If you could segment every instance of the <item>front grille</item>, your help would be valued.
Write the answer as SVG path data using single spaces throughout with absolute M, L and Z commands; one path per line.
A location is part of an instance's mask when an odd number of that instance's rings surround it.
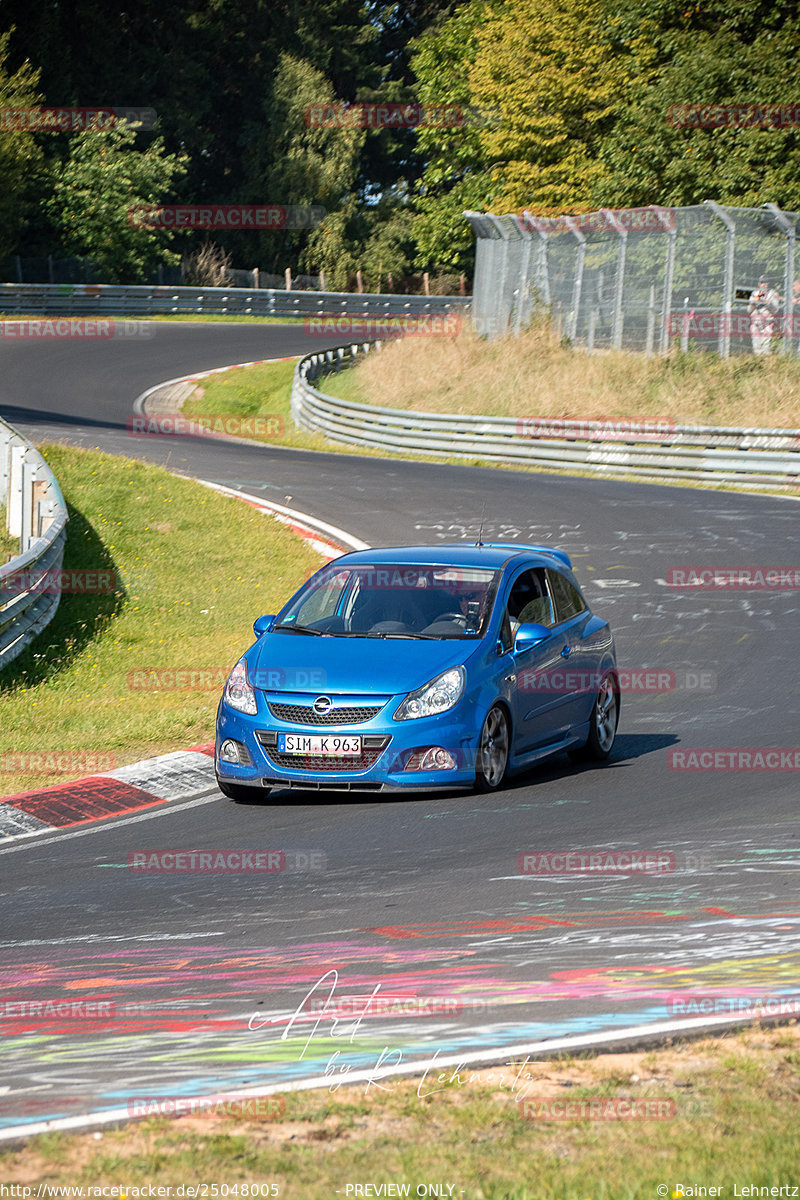
M 259 730 L 256 735 L 269 760 L 277 766 L 289 770 L 342 773 L 367 770 L 372 767 L 391 740 L 388 736 L 370 736 L 362 738 L 362 755 L 336 758 L 311 754 L 305 755 L 285 754 L 277 750 L 277 731 Z
M 333 759 L 329 757 L 306 755 L 282 754 L 276 751 L 269 751 L 269 757 L 276 765 L 285 769 L 320 772 L 348 772 L 366 770 L 373 766 L 381 752 L 379 749 L 365 751 L 359 756 L 349 756 L 345 759 Z
M 351 706 L 334 707 L 330 712 L 324 714 L 316 713 L 311 706 L 269 702 L 269 708 L 272 715 L 283 722 L 311 726 L 349 725 L 363 723 L 373 718 L 384 705 L 355 707 Z

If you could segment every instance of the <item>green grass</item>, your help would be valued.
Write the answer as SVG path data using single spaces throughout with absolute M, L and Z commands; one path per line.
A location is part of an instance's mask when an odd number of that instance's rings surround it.
M 433 1095 L 423 1095 L 437 1085 L 431 1076 L 417 1094 L 418 1080 L 383 1079 L 384 1092 L 356 1087 L 287 1094 L 284 1116 L 274 1121 L 227 1117 L 156 1118 L 103 1134 L 51 1134 L 20 1149 L 0 1151 L 0 1179 L 30 1183 L 176 1185 L 189 1181 L 225 1184 L 275 1183 L 283 1200 L 323 1200 L 346 1193 L 347 1184 L 409 1184 L 412 1197 L 418 1185 L 432 1182 L 454 1185 L 452 1195 L 481 1200 L 652 1200 L 659 1195 L 675 1196 L 677 1186 L 722 1185 L 724 1197 L 733 1197 L 733 1183 L 770 1187 L 794 1182 L 800 1155 L 800 1126 L 796 1115 L 800 1077 L 797 1059 L 798 1031 L 754 1030 L 695 1043 L 680 1043 L 646 1054 L 589 1057 L 566 1065 L 556 1061 L 533 1063 L 529 1097 L 576 1100 L 602 1097 L 665 1098 L 674 1101 L 675 1117 L 663 1120 L 522 1120 L 513 1094 L 468 1074 Z M 716 1048 L 721 1045 L 727 1050 L 722 1062 Z
M 28 769 L 16 757 L 10 762 L 2 756 L 36 754 L 111 755 L 114 766 L 212 739 L 214 716 L 223 676 L 252 641 L 252 622 L 260 613 L 275 611 L 322 560 L 286 528 L 248 506 L 158 468 L 96 452 L 50 445 L 42 449 L 62 487 L 70 513 L 64 568 L 113 571 L 117 590 L 104 594 L 63 594 L 55 619 L 20 656 L 0 673 L 0 795 L 88 774 L 81 758 L 74 771 L 54 772 L 52 762 Z M 184 681 L 191 686 L 165 691 L 129 674 L 149 669 L 214 670 L 217 676 Z

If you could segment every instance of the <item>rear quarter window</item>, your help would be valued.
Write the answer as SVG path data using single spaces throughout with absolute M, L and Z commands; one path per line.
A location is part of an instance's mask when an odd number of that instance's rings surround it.
M 556 619 L 559 624 L 585 611 L 587 607 L 583 598 L 577 588 L 564 576 L 560 572 L 548 569 L 547 574 L 556 609 Z

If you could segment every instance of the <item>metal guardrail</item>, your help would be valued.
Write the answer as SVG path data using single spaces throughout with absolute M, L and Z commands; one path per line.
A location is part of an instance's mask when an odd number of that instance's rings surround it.
M 59 575 L 62 565 L 68 515 L 66 505 L 55 476 L 42 456 L 25 438 L 0 418 L 0 499 L 6 504 L 6 527 L 10 536 L 19 538 L 21 552 L 0 567 L 0 669 L 9 664 L 54 617 L 60 599 Z
M 671 426 L 659 432 L 642 423 L 639 433 L 634 422 L 617 422 L 618 430 L 610 429 L 611 422 L 561 421 L 407 411 L 341 400 L 327 395 L 315 387 L 312 382 L 352 364 L 358 355 L 381 349 L 380 341 L 305 356 L 297 365 L 293 381 L 291 411 L 298 427 L 323 434 L 335 441 L 432 456 L 479 458 L 496 461 L 660 479 L 732 483 L 758 489 L 800 485 L 800 430 L 699 426 Z M 547 425 L 551 432 L 536 432 Z
M 299 292 L 271 289 L 96 285 L 45 285 L 0 283 L 0 312 L 7 314 L 79 316 L 125 316 L 194 313 L 232 314 L 280 317 L 354 316 L 387 317 L 468 310 L 471 302 L 468 296 L 415 296 L 367 293 Z

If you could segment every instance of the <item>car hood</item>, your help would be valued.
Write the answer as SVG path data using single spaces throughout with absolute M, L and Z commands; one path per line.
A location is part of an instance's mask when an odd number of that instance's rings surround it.
M 298 634 L 267 633 L 247 653 L 248 670 L 252 684 L 262 690 L 319 693 L 401 694 L 415 690 L 443 671 L 455 665 L 464 664 L 481 643 L 476 640 L 423 641 L 393 638 L 356 638 L 320 637 Z

